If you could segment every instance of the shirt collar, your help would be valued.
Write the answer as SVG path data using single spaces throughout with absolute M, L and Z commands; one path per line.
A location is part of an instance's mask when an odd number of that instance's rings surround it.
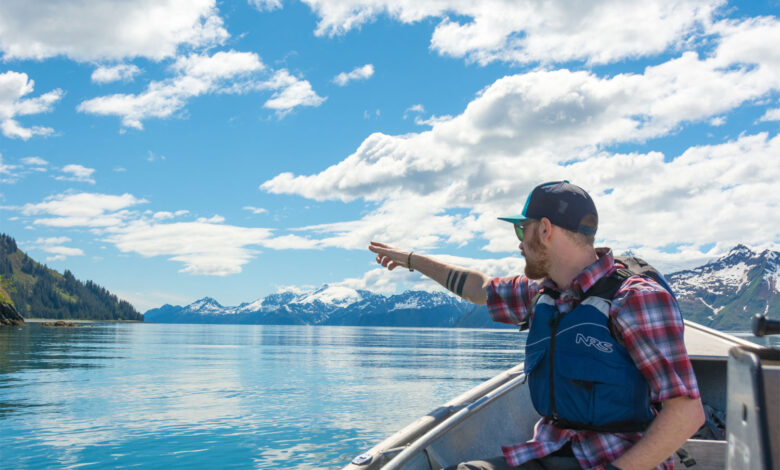
M 571 285 L 573 289 L 577 291 L 580 295 L 586 292 L 598 281 L 613 272 L 615 268 L 613 254 L 611 249 L 606 247 L 595 248 L 598 259 L 595 261 L 574 278 Z
M 574 278 L 570 286 L 573 291 L 580 296 L 593 286 L 598 281 L 602 278 L 612 273 L 615 269 L 613 253 L 611 249 L 607 247 L 601 247 L 595 249 L 598 259 L 588 266 Z M 542 286 L 556 291 L 561 291 L 556 285 L 548 276 L 543 281 Z

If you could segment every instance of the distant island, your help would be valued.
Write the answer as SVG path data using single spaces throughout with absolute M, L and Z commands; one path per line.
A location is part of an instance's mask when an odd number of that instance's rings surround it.
M 340 325 L 373 326 L 504 328 L 512 326 L 492 322 L 485 307 L 476 306 L 451 296 L 443 289 L 436 292 L 410 291 L 390 296 L 339 286 L 325 285 L 314 291 L 303 293 L 289 291 L 278 293 L 233 307 L 223 306 L 213 298 L 205 297 L 187 306 L 166 305 L 145 312 L 145 321 L 168 323 L 272 324 Z M 768 250 L 758 253 L 743 245 L 738 245 L 723 257 L 694 269 L 672 273 L 666 276 L 677 297 L 684 317 L 695 322 L 721 330 L 749 330 L 751 318 L 757 313 L 763 313 L 775 318 L 780 317 L 780 294 L 778 290 L 778 252 Z
M 0 234 L 0 287 L 6 294 L 17 312 L 26 318 L 73 319 L 92 320 L 124 320 L 143 321 L 143 316 L 129 303 L 119 299 L 104 288 L 91 281 L 78 281 L 68 269 L 62 274 L 35 261 L 18 248 L 14 239 L 8 235 Z

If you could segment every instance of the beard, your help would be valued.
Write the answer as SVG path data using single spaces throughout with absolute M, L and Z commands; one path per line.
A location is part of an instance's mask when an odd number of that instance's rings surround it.
M 526 261 L 524 271 L 526 276 L 530 279 L 541 279 L 548 276 L 550 264 L 549 255 L 546 248 L 540 241 L 534 229 L 530 235 L 524 243 L 526 249 L 523 250 Z

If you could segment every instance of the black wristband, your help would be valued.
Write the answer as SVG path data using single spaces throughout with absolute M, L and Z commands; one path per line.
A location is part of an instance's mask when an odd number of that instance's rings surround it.
M 604 470 L 623 470 L 618 467 L 614 465 L 610 464 L 607 464 L 604 468 Z
M 411 259 L 413 253 L 414 253 L 413 251 L 409 253 L 407 263 L 407 267 L 409 270 L 410 271 L 414 271 L 414 270 L 411 265 Z

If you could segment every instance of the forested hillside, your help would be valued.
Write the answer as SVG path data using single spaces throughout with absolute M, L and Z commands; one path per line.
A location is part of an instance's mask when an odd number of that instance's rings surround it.
M 128 302 L 120 300 L 106 289 L 91 281 L 81 282 L 68 270 L 61 274 L 37 262 L 18 249 L 15 240 L 9 236 L 0 233 L 0 285 L 9 295 L 19 313 L 26 318 L 79 319 L 108 320 L 143 320 L 143 316 L 134 309 Z

